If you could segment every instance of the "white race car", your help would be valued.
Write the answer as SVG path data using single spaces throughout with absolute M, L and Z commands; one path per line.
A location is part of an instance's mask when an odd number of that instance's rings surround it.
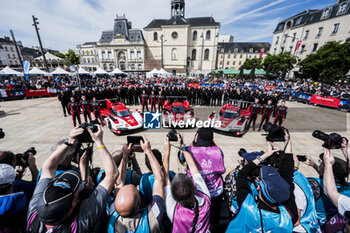
M 107 107 L 100 110 L 100 114 L 106 126 L 107 125 L 112 132 L 118 135 L 122 135 L 121 134 L 143 129 L 143 115 L 138 112 L 132 112 L 122 103 L 116 102 L 118 103 L 113 103 L 108 99 L 106 99 Z
M 209 116 L 209 120 L 218 121 L 221 123 L 219 127 L 218 126 L 214 126 L 214 130 L 228 134 L 234 136 L 242 136 L 246 131 L 247 133 L 247 126 L 251 114 L 248 110 L 244 110 L 237 106 L 234 106 L 230 104 L 225 104 L 222 108 L 219 113 L 214 112 Z

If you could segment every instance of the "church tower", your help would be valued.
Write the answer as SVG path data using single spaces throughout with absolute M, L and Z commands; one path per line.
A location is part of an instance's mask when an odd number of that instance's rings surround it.
M 185 16 L 185 1 L 183 0 L 171 0 L 171 17 L 177 16 L 175 17 L 180 17 L 184 18 Z

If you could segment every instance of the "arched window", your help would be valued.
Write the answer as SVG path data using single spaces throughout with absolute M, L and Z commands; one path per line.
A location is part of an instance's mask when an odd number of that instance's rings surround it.
M 193 38 L 192 38 L 194 41 L 197 40 L 197 31 L 194 31 L 193 34 Z
M 104 69 L 106 72 L 107 68 L 107 64 L 104 64 Z
M 338 15 L 346 13 L 348 6 L 348 2 L 346 1 L 342 3 L 339 7 L 337 14 Z
M 206 40 L 210 40 L 211 35 L 211 31 L 208 30 L 206 33 Z
M 177 60 L 177 49 L 175 48 L 172 49 L 171 58 L 173 60 Z
M 292 25 L 292 21 L 288 21 L 286 25 L 286 29 L 289 29 Z
M 158 40 L 158 33 L 156 32 L 154 32 L 153 37 L 154 37 L 153 40 L 156 41 Z
M 140 64 L 138 64 L 138 70 L 142 70 L 142 65 Z
M 192 60 L 196 60 L 196 51 L 197 53 L 196 49 L 193 49 L 192 52 Z
M 329 7 L 325 9 L 322 14 L 321 19 L 325 19 L 329 17 L 331 13 L 331 8 Z
M 114 67 L 113 68 L 113 64 L 110 64 L 109 66 L 109 70 L 112 71 L 113 71 Z
M 204 60 L 209 60 L 209 49 L 205 49 L 204 56 Z
M 131 64 L 131 70 L 135 70 L 135 64 Z

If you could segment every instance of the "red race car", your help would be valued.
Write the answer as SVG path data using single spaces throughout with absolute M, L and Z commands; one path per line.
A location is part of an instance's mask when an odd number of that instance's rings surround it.
M 241 109 L 240 107 L 231 105 L 232 104 L 225 104 L 222 108 L 219 113 L 214 112 L 209 116 L 209 120 L 215 121 L 215 122 L 219 121 L 221 123 L 220 126 L 214 126 L 213 128 L 218 131 L 229 134 L 233 136 L 242 136 L 246 131 L 247 133 L 247 124 L 248 124 L 251 113 L 247 110 Z
M 189 102 L 185 100 L 180 102 L 181 101 L 170 102 L 172 101 L 168 100 L 166 101 L 165 101 L 162 113 L 163 125 L 163 127 L 179 128 L 190 128 L 195 127 L 196 120 L 193 108 L 190 106 Z
M 117 102 L 113 104 L 110 99 L 106 99 L 106 105 L 107 107 L 100 110 L 100 114 L 106 126 L 107 125 L 112 132 L 119 135 L 123 133 L 139 130 L 143 129 L 143 115 L 138 112 L 132 112 L 122 103 Z

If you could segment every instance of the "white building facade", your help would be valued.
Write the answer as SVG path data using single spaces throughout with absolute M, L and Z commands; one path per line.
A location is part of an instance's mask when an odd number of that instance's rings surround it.
M 17 54 L 15 45 L 14 45 L 13 41 L 10 40 L 10 38 L 5 36 L 4 38 L 0 38 L 0 46 L 2 49 L 1 55 L 2 64 L 0 65 L 5 66 L 7 66 L 8 65 L 12 67 L 21 67 L 20 60 Z
M 308 55 L 315 52 L 326 43 L 330 41 L 338 41 L 343 42 L 348 38 L 350 38 L 350 0 L 338 0 L 335 4 L 319 10 L 307 10 L 280 22 L 277 26 L 274 34 L 270 52 L 273 54 L 277 54 L 285 51 L 289 51 L 298 57 L 298 60 L 302 60 Z M 296 47 L 298 43 L 299 48 Z
M 224 69 L 233 68 L 237 70 L 242 66 L 247 59 L 260 58 L 261 53 L 263 59 L 269 51 L 271 46 L 269 42 L 234 42 L 232 43 L 218 43 L 218 50 L 217 69 Z
M 217 52 L 218 39 L 220 24 L 211 17 L 189 18 L 185 18 L 185 4 L 184 0 L 171 0 L 171 19 L 156 19 L 150 22 L 144 29 L 147 43 L 146 52 L 146 69 L 150 70 L 154 68 L 158 69 L 163 68 L 169 72 L 180 74 L 191 74 L 199 71 L 208 72 L 215 69 Z
M 113 30 L 103 31 L 99 41 L 95 42 L 88 42 L 77 46 L 77 53 L 80 57 L 81 61 L 81 67 L 89 71 L 94 71 L 99 67 L 109 72 L 117 68 L 123 71 L 136 72 L 143 72 L 145 69 L 145 41 L 141 30 L 137 29 L 132 29 L 131 23 L 123 16 L 117 16 L 114 22 L 114 26 Z

